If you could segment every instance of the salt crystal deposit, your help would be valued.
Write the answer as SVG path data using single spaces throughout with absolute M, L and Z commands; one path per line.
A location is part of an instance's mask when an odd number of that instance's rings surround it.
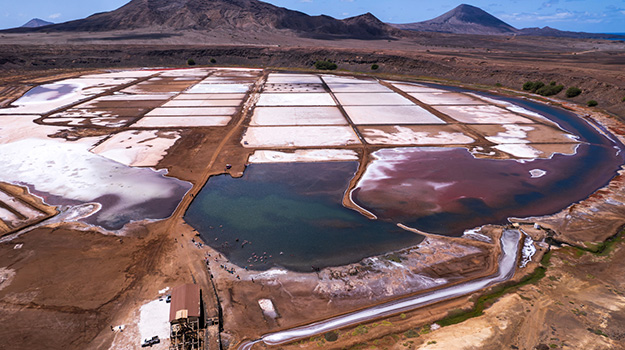
M 245 147 L 259 148 L 270 147 L 313 147 L 336 146 L 355 144 L 359 144 L 358 137 L 350 127 L 346 126 L 303 126 L 301 127 L 252 127 L 248 128 L 244 135 L 242 142 Z
M 359 157 L 356 151 L 350 150 L 324 149 L 315 149 L 311 150 L 296 150 L 292 153 L 276 151 L 258 150 L 249 158 L 248 163 L 270 163 L 305 162 L 316 162 L 339 161 L 357 161 Z
M 258 101 L 257 106 L 335 106 L 336 104 L 330 95 L 326 93 L 292 93 L 288 94 L 280 93 L 263 93 Z
M 351 106 L 380 106 L 403 105 L 414 105 L 414 103 L 399 94 L 393 93 L 335 93 L 336 97 L 342 105 Z
M 142 118 L 137 122 L 133 124 L 134 127 L 151 128 L 164 128 L 201 127 L 207 127 L 224 126 L 228 124 L 232 118 L 229 116 L 203 116 L 181 117 L 171 117 L 157 116 L 155 117 L 146 117 Z
M 266 125 L 277 126 L 282 125 L 286 126 L 295 125 L 346 125 L 347 121 L 337 107 L 257 107 L 254 112 L 250 125 Z
M 180 138 L 180 133 L 177 131 L 166 131 L 148 130 L 142 131 L 134 130 L 121 132 L 114 135 L 90 151 L 94 153 L 129 166 L 156 166 L 166 153 L 168 149 L 176 143 Z
M 392 131 L 386 131 L 369 127 L 362 128 L 362 133 L 366 141 L 371 144 L 394 145 L 411 145 L 462 144 L 469 144 L 475 142 L 472 138 L 467 136 L 460 132 L 428 130 L 421 130 L 417 127 L 412 126 L 408 127 L 400 126 L 394 126 Z
M 344 109 L 354 124 L 359 125 L 396 124 L 445 124 L 445 122 L 419 106 L 412 105 L 406 106 L 345 106 Z

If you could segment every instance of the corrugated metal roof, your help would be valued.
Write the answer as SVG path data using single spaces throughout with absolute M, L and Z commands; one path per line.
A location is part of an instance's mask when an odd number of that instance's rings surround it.
M 193 284 L 186 284 L 174 288 L 171 293 L 170 316 L 170 322 L 183 318 L 196 317 L 200 317 L 200 289 L 199 285 Z

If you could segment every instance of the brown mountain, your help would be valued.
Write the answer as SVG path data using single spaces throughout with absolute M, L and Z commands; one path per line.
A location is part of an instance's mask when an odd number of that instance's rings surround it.
M 470 5 L 462 4 L 450 11 L 436 18 L 427 21 L 404 24 L 391 24 L 397 28 L 406 30 L 432 32 L 437 32 L 461 34 L 470 34 L 491 35 L 512 34 L 516 33 L 517 29 L 493 16 L 479 8 Z
M 320 36 L 343 37 L 364 39 L 387 38 L 400 35 L 400 31 L 380 21 L 371 14 L 340 20 L 327 16 L 310 16 L 304 13 L 279 7 L 256 0 L 134 0 L 114 11 L 95 14 L 86 18 L 45 27 L 46 32 L 62 31 L 67 32 L 101 32 L 117 30 L 152 29 L 187 30 L 210 30 L 214 29 L 251 32 L 259 30 L 286 30 L 295 32 L 300 35 L 316 37 Z M 13 29 L 12 31 L 23 31 L 26 29 Z

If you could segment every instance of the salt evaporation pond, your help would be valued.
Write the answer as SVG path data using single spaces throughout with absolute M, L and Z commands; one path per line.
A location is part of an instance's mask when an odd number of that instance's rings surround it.
M 358 162 L 329 162 L 317 163 L 251 164 L 242 177 L 237 179 L 224 175 L 211 178 L 205 187 L 198 195 L 185 215 L 185 220 L 199 231 L 202 239 L 239 266 L 257 270 L 265 270 L 274 266 L 279 266 L 298 271 L 311 271 L 312 267 L 319 268 L 342 265 L 356 262 L 366 257 L 414 245 L 422 241 L 422 236 L 402 230 L 392 223 L 370 220 L 356 212 L 343 207 L 341 203 L 343 195 L 358 166 Z
M 579 138 L 581 142 L 575 155 L 556 154 L 550 159 L 522 160 L 505 160 L 477 159 L 464 148 L 404 148 L 380 150 L 353 193 L 355 202 L 375 214 L 381 219 L 401 223 L 426 232 L 454 236 L 462 235 L 465 230 L 487 224 L 506 224 L 509 217 L 523 217 L 553 214 L 573 203 L 584 199 L 610 181 L 625 161 L 625 155 L 622 151 L 623 145 L 603 135 L 582 119 L 566 111 L 533 102 L 509 98 L 499 98 L 542 114 Z
M 238 265 L 261 270 L 276 266 L 310 272 L 311 266 L 320 267 L 342 265 L 358 261 L 362 258 L 414 245 L 423 237 L 398 230 L 394 224 L 402 223 L 423 231 L 457 237 L 466 230 L 487 224 L 506 224 L 508 218 L 547 215 L 560 211 L 572 203 L 582 200 L 609 182 L 625 161 L 623 145 L 603 135 L 581 118 L 564 110 L 525 100 L 483 94 L 488 97 L 513 104 L 542 115 L 558 124 L 563 129 L 578 137 L 579 144 L 574 155 L 555 154 L 549 159 L 496 160 L 475 158 L 466 148 L 427 148 L 419 147 L 383 149 L 374 154 L 378 159 L 373 161 L 353 194 L 356 203 L 377 215 L 380 220 L 370 220 L 341 206 L 342 196 L 357 167 L 355 162 L 300 164 L 252 164 L 241 179 L 222 176 L 212 178 L 190 207 L 185 219 L 198 230 L 205 241 Z M 468 92 L 462 89 L 436 86 L 451 91 Z
M 65 142 L 49 139 L 36 139 L 32 138 L 0 145 L 0 160 L 4 167 L 0 175 L 0 181 L 28 186 L 31 192 L 41 197 L 50 205 L 76 205 L 95 202 L 102 204 L 102 209 L 83 221 L 112 230 L 120 229 L 129 222 L 150 219 L 164 219 L 171 215 L 187 191 L 191 188 L 191 184 L 177 179 L 165 176 L 166 171 L 155 171 L 151 169 L 129 167 L 111 160 L 89 152 L 84 144 Z
M 43 85 L 39 86 L 33 88 L 23 95 L 24 96 L 19 100 L 23 102 L 42 101 L 51 101 L 63 98 L 63 97 L 80 89 L 80 86 L 76 84 L 51 84 L 47 85 Z

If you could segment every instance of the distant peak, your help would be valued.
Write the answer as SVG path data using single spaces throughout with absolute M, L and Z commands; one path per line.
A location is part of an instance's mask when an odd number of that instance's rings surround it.
M 461 4 L 456 7 L 457 9 L 461 9 L 468 8 L 473 9 L 478 9 L 482 10 L 480 8 L 467 4 Z
M 414 23 L 396 25 L 397 28 L 419 31 L 426 31 L 465 34 L 480 34 L 484 35 L 501 34 L 507 34 L 517 32 L 515 28 L 477 7 L 466 4 L 461 4 L 455 8 L 433 19 L 427 21 Z
M 40 27 L 53 24 L 55 23 L 47 21 L 37 18 L 33 18 L 22 26 L 22 27 L 27 28 L 33 28 Z
M 369 12 L 366 13 L 361 15 L 350 17 L 347 19 L 365 19 L 379 21 L 379 20 L 376 16 Z

